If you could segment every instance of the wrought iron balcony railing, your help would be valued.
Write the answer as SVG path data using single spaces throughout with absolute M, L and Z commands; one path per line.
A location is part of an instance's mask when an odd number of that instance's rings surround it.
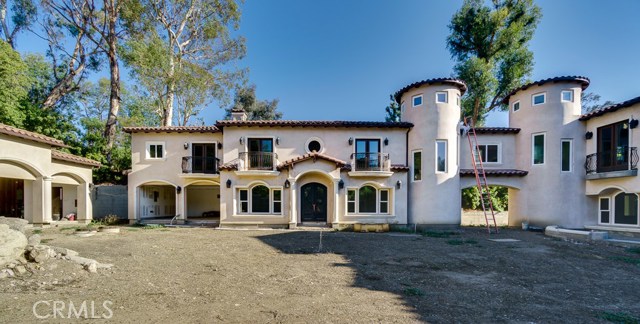
M 585 163 L 586 174 L 602 173 L 607 172 L 615 171 L 636 170 L 638 162 L 640 159 L 636 147 L 629 147 L 625 146 L 623 147 L 618 147 L 616 150 L 599 152 L 587 155 Z
M 248 170 L 267 170 L 271 171 L 276 169 L 277 163 L 277 154 L 272 152 L 240 152 L 239 155 L 239 159 L 241 162 L 239 165 L 239 170 L 243 171 Z
M 219 159 L 214 157 L 190 156 L 186 156 L 182 158 L 182 173 L 191 174 L 191 173 L 214 174 L 219 174 Z
M 391 162 L 390 161 L 389 154 L 387 153 L 367 152 L 369 153 L 353 153 L 351 156 L 351 161 L 352 171 L 390 171 Z

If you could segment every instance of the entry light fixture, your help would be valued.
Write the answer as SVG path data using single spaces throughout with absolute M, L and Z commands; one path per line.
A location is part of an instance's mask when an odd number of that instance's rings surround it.
M 585 138 L 587 140 L 588 140 L 592 138 L 593 136 L 593 132 L 589 131 L 587 133 L 586 131 Z
M 639 123 L 640 122 L 636 119 L 631 119 L 629 125 L 631 129 L 633 129 L 637 127 Z
M 402 185 L 402 181 L 400 180 L 399 179 L 396 183 L 396 188 L 399 189 L 400 189 Z
M 226 181 L 226 186 L 227 188 L 231 188 L 232 181 L 229 179 Z
M 344 182 L 341 178 L 338 183 L 338 187 L 339 189 L 343 189 L 344 187 Z
M 276 137 L 275 141 L 276 143 L 276 145 L 280 145 L 280 137 Z
M 385 146 L 388 146 L 389 142 L 389 139 L 387 138 L 385 138 L 384 141 L 383 140 Z
M 187 150 L 189 147 L 189 143 L 187 142 L 185 142 L 184 145 L 183 144 L 185 150 Z
M 217 143 L 217 148 L 220 149 L 224 148 L 223 147 L 222 143 L 220 142 Z
M 181 186 L 177 186 L 176 189 L 177 194 L 180 194 L 182 190 Z
M 287 179 L 284 183 L 284 188 L 290 188 L 291 184 L 289 180 Z
M 349 145 L 353 145 L 353 140 L 354 142 L 353 137 L 350 137 L 348 141 Z
M 240 144 L 243 145 L 244 143 L 244 137 L 240 137 L 239 140 Z

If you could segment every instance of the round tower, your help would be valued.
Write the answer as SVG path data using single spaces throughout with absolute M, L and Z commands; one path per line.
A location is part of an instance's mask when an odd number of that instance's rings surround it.
M 396 93 L 395 100 L 401 105 L 401 121 L 413 123 L 414 127 L 408 133 L 407 143 L 408 163 L 410 170 L 408 189 L 409 196 L 408 223 L 422 225 L 459 225 L 461 216 L 460 201 L 459 157 L 458 159 L 459 145 L 458 126 L 460 119 L 460 97 L 466 90 L 465 82 L 455 79 L 440 78 L 421 81 L 408 85 Z
M 582 219 L 594 209 L 595 202 L 585 195 L 585 126 L 579 119 L 581 115 L 581 94 L 588 86 L 590 81 L 587 77 L 568 76 L 546 79 L 528 84 L 516 90 L 506 97 L 504 102 L 509 104 L 509 126 L 522 129 L 516 137 L 515 164 L 518 169 L 529 171 L 528 175 L 522 178 L 521 189 L 509 189 L 509 225 L 519 226 L 524 221 L 538 226 L 557 225 L 568 227 L 577 227 L 582 225 Z

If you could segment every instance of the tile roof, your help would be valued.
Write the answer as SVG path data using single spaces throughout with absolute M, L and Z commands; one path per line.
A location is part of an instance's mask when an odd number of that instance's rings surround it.
M 396 172 L 405 172 L 409 171 L 409 167 L 405 165 L 401 165 L 395 164 L 393 165 L 391 165 L 390 170 Z
M 67 153 L 62 152 L 57 150 L 52 150 L 51 153 L 52 159 L 57 160 L 76 163 L 95 167 L 100 167 L 101 163 L 97 162 L 97 161 L 82 157 Z
M 486 176 L 518 176 L 520 177 L 528 175 L 528 171 L 511 169 L 485 169 Z M 459 173 L 462 178 L 466 176 L 471 177 L 475 177 L 474 169 L 460 169 Z
M 342 168 L 349 164 L 346 162 L 330 156 L 315 152 L 311 152 L 313 153 L 308 153 L 298 157 L 287 160 L 283 162 L 278 165 L 277 169 L 280 170 L 293 166 L 297 163 L 313 159 L 314 163 L 317 159 L 320 159 L 331 162 L 335 163 L 337 168 Z
M 64 147 L 68 147 L 63 141 L 50 137 L 37 133 L 28 131 L 18 128 L 3 124 L 0 124 L 0 133 L 33 141 L 51 145 L 51 146 Z
M 503 104 L 508 104 L 509 98 L 519 91 L 525 90 L 533 86 L 540 86 L 546 83 L 553 82 L 551 83 L 566 82 L 573 82 L 581 84 L 582 90 L 584 90 L 589 86 L 590 82 L 589 78 L 582 76 L 562 76 L 558 77 L 549 78 L 529 83 L 522 86 L 514 90 L 505 97 L 502 101 Z
M 456 86 L 460 90 L 462 96 L 467 91 L 467 87 L 466 83 L 462 80 L 453 78 L 435 78 L 431 79 L 428 79 L 412 83 L 404 87 L 398 91 L 394 94 L 394 98 L 398 104 L 400 103 L 402 95 L 409 90 L 413 88 L 422 86 L 423 85 L 430 85 L 443 84 Z
M 220 120 L 215 123 L 218 128 L 233 126 L 278 127 L 324 127 L 347 128 L 409 128 L 413 127 L 413 123 L 403 122 L 388 122 L 366 121 L 325 121 L 281 120 Z
M 219 129 L 215 126 L 169 126 L 151 127 L 141 126 L 139 127 L 124 127 L 123 131 L 127 133 L 136 133 L 140 132 L 149 133 L 155 132 L 156 133 L 210 133 L 219 132 Z
M 616 111 L 620 109 L 629 107 L 636 104 L 640 103 L 640 96 L 632 99 L 616 104 L 599 109 L 588 113 L 581 116 L 578 120 L 584 121 L 596 117 L 600 116 L 607 113 Z
M 475 130 L 476 134 L 515 134 L 519 133 L 521 129 L 520 128 L 498 127 L 476 127 Z

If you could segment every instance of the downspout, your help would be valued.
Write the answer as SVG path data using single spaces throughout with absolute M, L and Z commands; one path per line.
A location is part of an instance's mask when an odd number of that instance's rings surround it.
M 410 192 L 411 181 L 410 176 L 411 172 L 411 168 L 409 165 L 409 132 L 410 132 L 412 128 L 408 128 L 406 132 L 405 139 L 405 165 L 409 167 L 409 171 L 407 173 L 406 185 L 407 195 L 406 193 L 407 201 L 406 203 L 407 207 L 407 227 L 409 224 L 409 216 L 411 215 Z M 414 233 L 415 231 L 416 227 L 414 225 Z

